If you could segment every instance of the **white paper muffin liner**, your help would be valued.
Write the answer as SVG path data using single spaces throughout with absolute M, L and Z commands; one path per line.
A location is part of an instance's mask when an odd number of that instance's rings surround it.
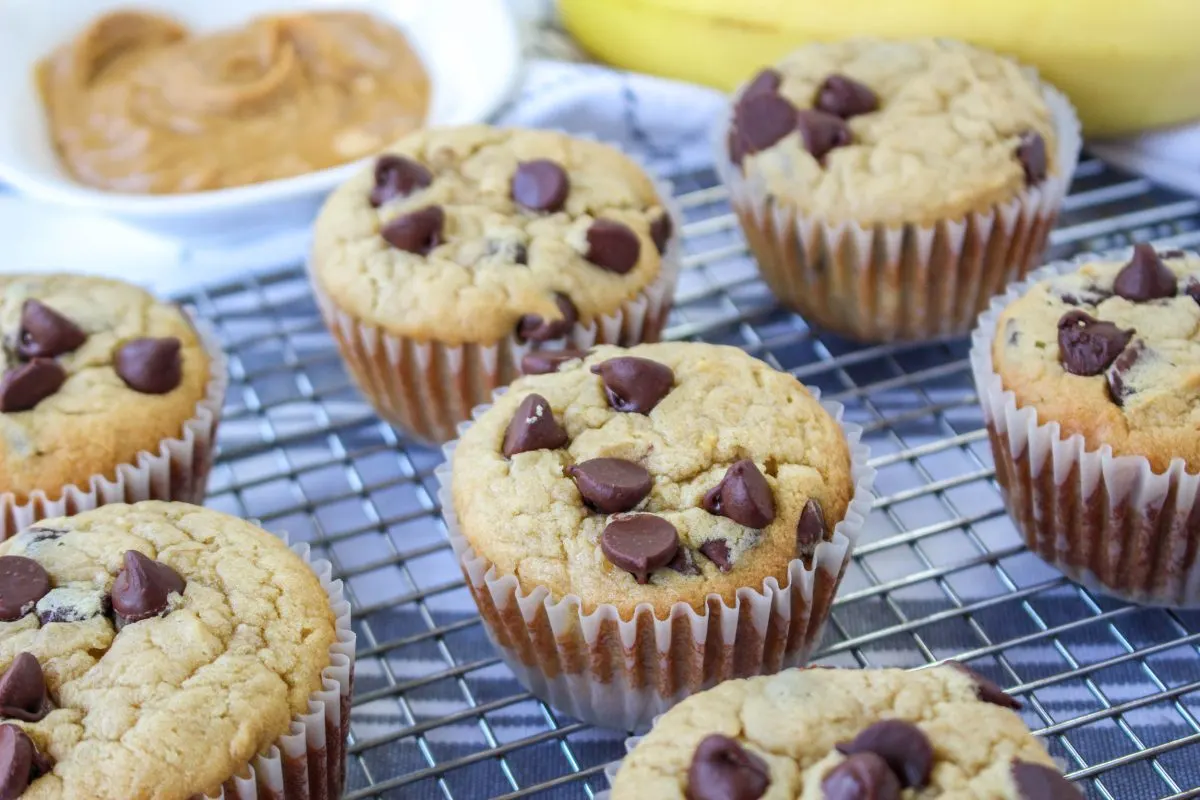
M 1130 250 L 1101 254 L 1088 254 L 1046 266 L 992 301 L 972 336 L 971 365 L 995 461 L 996 475 L 1008 510 L 1030 550 L 1079 584 L 1119 598 L 1141 604 L 1177 607 L 1200 607 L 1200 475 L 1188 473 L 1183 458 L 1173 459 L 1165 472 L 1155 473 L 1147 457 L 1114 454 L 1108 445 L 1089 451 L 1081 434 L 1065 438 L 1057 421 L 1039 425 L 1036 406 L 1018 407 L 1014 392 L 1006 391 L 994 366 L 991 347 L 1002 310 L 1041 280 L 1076 269 L 1084 262 L 1100 260 L 1129 260 Z
M 36 490 L 23 500 L 8 492 L 0 494 L 0 542 L 43 518 L 74 515 L 110 503 L 134 503 L 147 500 L 177 501 L 202 505 L 206 492 L 208 475 L 212 465 L 218 424 L 228 384 L 227 362 L 216 332 L 204 321 L 185 311 L 210 361 L 210 375 L 204 396 L 196 405 L 194 416 L 183 423 L 179 437 L 162 440 L 156 451 L 139 451 L 132 463 L 117 464 L 113 477 L 98 474 L 91 477 L 85 486 L 67 485 L 58 493 Z
M 451 494 L 451 466 L 457 441 L 444 445 L 446 460 L 435 472 L 440 483 L 439 496 L 448 536 L 470 590 L 480 610 L 486 632 L 520 682 L 534 695 L 576 718 L 607 728 L 638 730 L 677 702 L 724 680 L 771 673 L 804 663 L 819 643 L 835 594 L 871 508 L 875 470 L 867 464 L 869 449 L 861 442 L 862 428 L 844 420 L 842 405 L 824 401 L 821 405 L 840 424 L 849 446 L 854 490 L 843 520 L 834 526 L 831 540 L 818 544 L 809 568 L 798 558 L 790 562 L 785 586 L 770 577 L 759 587 L 738 588 L 732 607 L 715 593 L 707 595 L 705 611 L 698 612 L 685 602 L 675 603 L 666 619 L 657 619 L 650 604 L 637 605 L 631 620 L 621 619 L 616 605 L 602 604 L 590 613 L 582 613 L 580 596 L 570 594 L 555 602 L 546 586 L 524 592 L 515 576 L 499 574 L 492 562 L 475 552 L 459 527 Z M 483 406 L 473 412 L 476 419 L 491 406 Z
M 890 342 L 966 334 L 991 297 L 1039 264 L 1076 166 L 1081 143 L 1080 123 L 1070 102 L 1055 88 L 1040 82 L 1056 130 L 1058 172 L 1006 203 L 978 212 L 928 225 L 911 224 L 863 226 L 855 222 L 830 223 L 790 206 L 785 198 L 772 197 L 763 181 L 745 175 L 729 158 L 726 140 L 732 112 L 720 123 L 715 142 L 717 171 L 730 192 L 730 199 L 763 278 L 780 302 L 821 328 L 861 342 Z
M 194 800 L 206 797 L 228 800 L 336 800 L 342 796 L 346 772 L 346 740 L 349 732 L 355 661 L 356 636 L 351 627 L 351 606 L 344 598 L 342 581 L 332 579 L 332 566 L 326 559 L 313 560 L 308 544 L 297 544 L 290 548 L 313 569 L 327 595 L 335 618 L 335 639 L 328 649 L 329 665 L 322 672 L 322 687 L 310 696 L 307 712 L 294 717 L 288 731 L 225 782 L 216 794 L 194 796 Z

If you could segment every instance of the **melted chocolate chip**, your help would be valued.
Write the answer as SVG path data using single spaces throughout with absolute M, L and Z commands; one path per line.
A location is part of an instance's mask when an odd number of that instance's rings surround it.
M 735 739 L 719 734 L 712 734 L 705 737 L 697 747 L 688 770 L 686 796 L 688 800 L 757 800 L 763 796 L 770 784 L 770 775 L 767 765 L 761 758 L 742 747 Z
M 1044 765 L 1020 761 L 1013 761 L 1011 769 L 1012 777 L 1022 800 L 1077 800 L 1083 796 L 1078 788 L 1055 770 Z
M 561 365 L 570 361 L 583 359 L 588 355 L 589 351 L 567 348 L 556 350 L 540 350 L 528 352 L 522 357 L 521 370 L 524 375 L 546 374 L 556 372 Z
M 649 493 L 654 482 L 647 470 L 637 463 L 617 458 L 596 458 L 568 467 L 566 472 L 574 481 L 582 497 L 589 506 L 602 513 L 609 514 L 633 510 Z
M 445 215 L 442 207 L 434 205 L 395 217 L 381 228 L 380 234 L 392 247 L 419 255 L 426 255 L 443 242 L 443 234 Z
M 394 155 L 383 155 L 376 160 L 374 171 L 374 186 L 370 193 L 369 200 L 371 205 L 377 208 L 392 199 L 409 195 L 416 190 L 427 187 L 432 183 L 433 176 L 425 166 L 406 157 Z
M 703 498 L 703 507 L 712 514 L 724 516 L 740 524 L 753 528 L 764 528 L 775 519 L 775 506 L 772 491 L 763 474 L 751 460 L 744 459 L 730 466 L 719 484 L 708 491 Z
M 596 219 L 585 234 L 589 246 L 584 258 L 604 270 L 620 274 L 626 274 L 636 267 L 640 257 L 640 241 L 636 234 L 624 223 L 608 219 Z
M 546 320 L 538 314 L 528 314 L 521 317 L 518 322 L 517 335 L 520 340 L 540 342 L 561 338 L 567 334 L 576 323 L 578 319 L 578 313 L 574 304 L 568 296 L 562 293 L 555 293 L 555 302 L 559 309 L 561 315 L 559 319 L 551 320 Z
M 50 578 L 42 566 L 31 559 L 19 556 L 7 555 L 0 557 L 0 621 L 15 621 L 34 609 L 36 602 L 50 591 Z
M 751 81 L 743 89 L 739 98 L 740 103 L 752 97 L 765 94 L 776 94 L 782 83 L 782 74 L 773 68 L 766 68 L 757 73 Z
M 23 303 L 17 352 L 24 359 L 41 358 L 53 358 L 78 349 L 87 339 L 87 334 L 72 321 L 35 299 L 29 299 Z
M 650 573 L 671 563 L 679 548 L 677 531 L 669 521 L 652 514 L 638 513 L 634 514 L 620 514 L 613 517 L 601 535 L 601 550 L 612 564 L 632 574 L 640 585 L 648 582 Z
M 5 372 L 0 382 L 0 412 L 9 413 L 29 410 L 35 407 L 44 399 L 54 394 L 66 380 L 66 373 L 58 363 L 49 359 L 38 358 L 12 368 Z
M 797 110 L 788 100 L 777 94 L 771 93 L 760 93 L 743 99 L 735 111 L 735 124 L 740 145 L 747 155 L 766 150 L 795 130 L 797 123 Z
M 1098 305 L 1107 299 L 1113 296 L 1112 293 L 1102 289 L 1094 285 L 1089 285 L 1078 291 L 1071 293 L 1063 293 L 1059 295 L 1059 299 L 1066 304 L 1074 306 L 1087 305 Z
M 704 541 L 697 550 L 716 565 L 720 572 L 729 572 L 733 567 L 727 540 L 720 538 Z
M 111 599 L 103 589 L 87 584 L 68 584 L 53 588 L 36 603 L 36 612 L 41 624 L 82 622 L 97 617 L 108 615 L 111 611 Z
M 1015 710 L 1022 707 L 1021 703 L 984 675 L 957 661 L 947 661 L 946 665 L 955 668 L 969 676 L 976 683 L 976 694 L 979 699 L 984 702 Z
M 1021 135 L 1016 151 L 1016 155 L 1024 172 L 1027 185 L 1034 185 L 1044 180 L 1047 174 L 1047 158 L 1045 142 L 1043 137 L 1035 131 L 1027 131 Z
M 1114 293 L 1123 298 L 1132 302 L 1139 303 L 1158 299 L 1174 297 L 1177 292 L 1177 280 L 1174 273 L 1164 264 L 1151 245 L 1143 243 L 1134 247 L 1132 259 L 1116 276 L 1113 287 Z
M 807 149 L 822 164 L 827 153 L 834 149 L 851 144 L 853 139 L 850 129 L 841 118 L 821 111 L 813 110 L 805 110 L 798 113 L 796 124 Z
M 27 734 L 17 726 L 9 724 L 0 725 L 0 800 L 14 800 L 24 793 L 31 781 L 35 780 L 53 768 L 53 761 L 39 752 Z
M 1079 310 L 1066 312 L 1058 324 L 1059 331 L 1058 338 L 1060 362 L 1066 371 L 1075 375 L 1092 376 L 1101 374 L 1118 356 L 1127 345 L 1135 331 L 1118 329 L 1114 323 L 1100 321 Z
M 50 707 L 43 671 L 36 657 L 29 653 L 23 652 L 18 654 L 0 679 L 0 715 L 29 722 L 41 720 L 49 713 Z
M 161 338 L 138 338 L 127 341 L 117 350 L 114 360 L 114 368 L 120 378 L 133 390 L 147 394 L 165 394 L 177 388 L 182 380 L 181 341 L 174 337 Z
M 542 449 L 558 449 L 568 442 L 567 432 L 556 420 L 548 401 L 541 395 L 535 393 L 527 396 L 517 408 L 506 430 L 503 446 L 503 454 L 509 458 L 517 454 Z
M 933 764 L 933 749 L 927 737 L 917 726 L 902 720 L 891 719 L 878 722 L 861 731 L 851 742 L 837 744 L 837 750 L 845 755 L 864 753 L 873 753 L 884 759 L 900 781 L 903 788 L 924 788 L 929 782 Z
M 819 543 L 825 540 L 827 532 L 827 526 L 822 509 L 818 501 L 810 498 L 805 504 L 797 525 L 796 537 L 798 554 L 806 558 L 811 557 Z
M 638 357 L 627 356 L 607 360 L 592 367 L 591 371 L 601 377 L 610 406 L 616 411 L 649 414 L 670 391 L 674 382 L 674 374 L 670 368 L 657 362 Z
M 569 177 L 563 168 L 555 162 L 547 159 L 537 159 L 520 164 L 512 177 L 510 190 L 512 199 L 520 205 L 530 210 L 542 212 L 555 212 L 561 209 L 565 203 L 570 189 Z
M 184 593 L 186 581 L 168 565 L 154 560 L 135 550 L 129 550 L 124 553 L 123 567 L 113 583 L 111 599 L 113 610 L 128 624 L 161 615 L 167 608 L 170 593 Z
M 693 557 L 690 549 L 680 546 L 672 560 L 666 567 L 686 576 L 698 576 L 702 574 Z
M 884 759 L 874 753 L 864 752 L 850 756 L 826 775 L 821 784 L 825 800 L 900 800 L 902 789 L 899 779 Z
M 878 95 L 865 84 L 843 75 L 835 74 L 827 77 L 818 90 L 815 100 L 814 107 L 819 110 L 844 119 L 878 110 L 879 104 Z
M 673 232 L 673 223 L 670 214 L 665 211 L 650 224 L 650 236 L 656 247 L 657 251 L 661 254 L 665 253 L 667 247 Z
M 1136 340 L 1119 355 L 1105 373 L 1110 397 L 1117 406 L 1123 407 L 1126 399 L 1134 393 L 1126 378 L 1128 374 L 1145 351 L 1145 346 L 1142 340 Z

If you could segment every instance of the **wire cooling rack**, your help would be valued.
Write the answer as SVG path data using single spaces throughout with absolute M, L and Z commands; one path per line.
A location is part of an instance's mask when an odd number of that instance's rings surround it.
M 866 428 L 881 495 L 832 613 L 818 662 L 833 665 L 914 667 L 953 656 L 965 660 L 1025 700 L 1025 718 L 1092 798 L 1200 798 L 1200 613 L 1145 609 L 1114 602 L 1070 584 L 1025 550 L 1003 509 L 969 375 L 965 340 L 951 339 L 930 344 L 862 347 L 810 330 L 802 319 L 779 308 L 759 279 L 713 174 L 678 177 L 687 256 L 668 337 L 734 344 L 819 388 Z M 180 296 L 216 325 L 230 355 L 233 382 L 220 433 L 221 455 L 212 477 L 209 504 L 308 542 L 333 561 L 353 600 L 360 644 L 346 797 L 460 800 L 496 797 L 588 798 L 605 786 L 602 765 L 622 755 L 623 734 L 596 730 L 536 701 L 523 691 L 491 650 L 443 535 L 432 476 L 441 452 L 409 443 L 377 419 L 351 386 L 313 305 L 302 270 L 290 269 Z M 1181 197 L 1085 159 L 1052 242 L 1054 257 L 1148 240 L 1184 247 L 1200 242 L 1200 200 Z

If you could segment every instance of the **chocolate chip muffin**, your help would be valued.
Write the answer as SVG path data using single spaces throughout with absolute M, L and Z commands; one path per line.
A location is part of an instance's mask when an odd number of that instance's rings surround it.
M 669 343 L 629 348 L 597 347 L 584 357 L 543 365 L 550 371 L 522 378 L 475 420 L 453 447 L 442 494 L 454 545 L 491 634 L 515 672 L 537 693 L 577 716 L 617 727 L 643 724 L 672 701 L 727 677 L 769 672 L 802 661 L 815 644 L 869 503 L 870 472 L 857 428 L 839 423 L 841 407 L 822 405 L 801 383 L 734 348 L 692 343 Z M 625 658 L 630 649 L 648 654 L 633 664 Z
M 352 376 L 383 418 L 418 438 L 439 443 L 450 438 L 472 409 L 514 378 L 523 353 L 546 346 L 590 346 L 597 343 L 628 345 L 657 340 L 666 321 L 677 265 L 674 224 L 654 183 L 635 163 L 609 146 L 552 132 L 473 126 L 422 131 L 398 142 L 368 168 L 334 192 L 318 217 L 309 269 L 319 302 Z
M 1010 510 L 1032 549 L 1073 578 L 1128 599 L 1173 605 L 1200 605 L 1200 517 L 1195 513 L 1200 484 L 1200 440 L 1194 419 L 1200 392 L 1200 255 L 1176 251 L 1158 253 L 1146 243 L 1127 254 L 1083 257 L 1076 262 L 1057 264 L 996 302 L 975 333 L 972 362 L 992 440 L 998 478 Z
M 72 517 L 48 519 L 0 544 L 0 752 L 0 796 L 44 800 L 85 797 L 100 800 L 186 800 L 226 788 L 226 797 L 327 798 L 340 797 L 353 649 L 347 608 L 338 585 L 328 580 L 328 563 L 312 564 L 270 534 L 234 517 L 180 503 L 147 502 L 134 505 L 114 504 Z M 314 725 L 320 729 L 306 738 L 322 746 L 261 757 L 287 733 Z
M 0 377 L 0 531 L 4 537 L 42 517 L 80 511 L 107 502 L 165 498 L 199 502 L 203 497 L 225 385 L 224 359 L 211 336 L 202 336 L 181 308 L 161 302 L 139 288 L 119 281 L 72 275 L 0 275 L 0 328 L 3 332 L 3 373 Z
M 662 717 L 621 763 L 608 800 L 868 800 L 898 800 L 902 797 L 985 797 L 1000 800 L 1078 800 L 1084 795 L 1061 775 L 1054 761 L 1013 710 L 1020 705 L 985 678 L 955 663 L 917 671 L 817 669 L 788 670 L 773 676 L 731 681 L 687 700 Z
M 862 341 L 892 341 L 966 332 L 989 298 L 1037 264 L 1074 168 L 1080 143 L 1078 122 L 1065 98 L 1010 59 L 952 40 L 854 40 L 808 44 L 754 77 L 737 93 L 721 132 L 718 161 L 751 248 L 766 281 L 782 301 L 819 326 Z

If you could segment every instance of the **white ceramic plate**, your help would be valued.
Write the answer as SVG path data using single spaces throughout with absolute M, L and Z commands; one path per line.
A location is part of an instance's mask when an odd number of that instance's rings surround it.
M 156 196 L 119 194 L 88 188 L 72 180 L 57 163 L 32 75 L 37 61 L 81 31 L 94 18 L 113 9 L 128 8 L 164 13 L 201 32 L 242 24 L 253 17 L 276 12 L 332 8 L 365 10 L 403 29 L 424 63 L 432 84 L 429 125 L 463 124 L 488 120 L 514 89 L 520 70 L 520 48 L 515 23 L 505 0 L 362 0 L 355 2 L 323 0 L 0 0 L 0 180 L 29 196 L 52 203 L 104 213 L 144 229 L 188 240 L 237 240 L 308 224 L 325 195 L 360 166 L 354 163 L 295 177 L 242 187 L 181 195 Z

